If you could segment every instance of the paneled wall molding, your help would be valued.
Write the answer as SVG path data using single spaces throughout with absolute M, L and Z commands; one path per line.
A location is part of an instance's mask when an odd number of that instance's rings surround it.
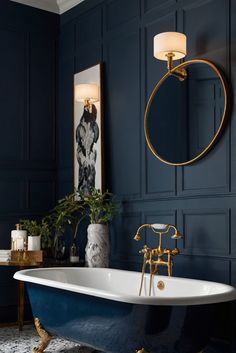
M 68 11 L 60 16 L 60 25 L 61 27 L 70 22 L 75 20 L 76 21 L 82 16 L 88 12 L 89 11 L 96 8 L 97 7 L 99 8 L 104 7 L 104 0 L 95 0 L 91 1 L 84 1 L 80 4 L 72 9 L 73 10 Z
M 139 257 L 139 251 L 145 243 L 143 241 L 137 242 L 133 239 L 136 231 L 142 222 L 142 216 L 141 212 L 124 212 L 126 213 L 121 213 L 120 217 L 117 218 L 114 224 L 114 232 L 111 238 L 112 250 L 113 248 L 112 260 L 117 261 L 121 260 L 122 261 L 136 261 Z
M 135 0 L 128 2 L 125 0 L 109 0 L 105 2 L 105 8 L 106 14 L 105 12 L 106 24 L 106 30 L 108 31 L 118 27 L 120 28 L 124 23 L 130 22 L 134 19 L 140 16 L 140 11 L 139 6 L 140 0 Z M 124 6 L 125 7 L 125 11 L 123 11 Z
M 230 209 L 210 208 L 203 208 L 199 209 L 194 209 L 182 210 L 182 227 L 184 236 L 183 241 L 183 252 L 193 255 L 219 255 L 228 256 L 230 253 Z
M 140 216 L 136 217 L 136 213 L 141 214 L 141 222 L 146 218 L 151 221 L 158 215 L 165 221 L 171 217 L 173 210 L 177 210 L 177 216 L 172 219 L 182 229 L 184 225 L 187 244 L 179 258 L 178 275 L 194 275 L 187 270 L 192 262 L 194 270 L 204 275 L 201 259 L 210 266 L 206 277 L 224 279 L 223 272 L 229 278 L 230 259 L 236 256 L 236 243 L 233 239 L 232 227 L 234 223 L 230 215 L 235 213 L 236 188 L 229 186 L 234 184 L 236 165 L 233 159 L 233 149 L 236 131 L 233 123 L 231 131 L 228 123 L 226 130 L 212 151 L 202 160 L 186 168 L 175 168 L 167 166 L 160 162 L 147 150 L 143 132 L 143 117 L 147 100 L 154 86 L 166 71 L 165 64 L 153 58 L 153 35 L 165 31 L 184 31 L 188 36 L 188 59 L 200 56 L 212 60 L 228 75 L 235 56 L 229 55 L 235 48 L 230 41 L 234 32 L 235 12 L 230 11 L 230 2 L 226 0 L 160 0 L 131 0 L 122 7 L 123 0 L 95 1 L 94 6 L 85 2 L 61 18 L 61 34 L 62 46 L 59 78 L 62 82 L 59 97 L 66 95 L 59 122 L 59 133 L 69 141 L 71 137 L 67 119 L 71 113 L 72 92 L 68 93 L 69 77 L 77 69 L 97 63 L 99 59 L 104 61 L 105 73 L 104 77 L 105 99 L 106 171 L 109 187 L 118 197 L 124 205 L 123 222 L 115 224 L 115 236 L 126 234 L 118 242 L 126 245 L 132 255 L 128 258 L 126 251 L 117 244 L 115 258 L 116 264 L 121 263 L 131 268 L 140 261 L 137 252 L 136 244 L 131 241 L 130 235 L 140 221 Z M 68 158 L 70 142 L 66 144 L 62 141 L 59 149 L 60 181 L 59 189 L 69 190 L 71 174 L 70 162 Z M 93 20 L 95 24 L 89 39 L 93 45 L 90 51 L 87 39 L 77 35 L 86 23 Z M 76 63 L 74 68 L 73 58 Z
M 169 30 L 174 31 L 176 30 L 177 22 L 177 12 L 172 10 L 160 16 L 156 19 L 144 25 L 144 44 L 143 42 L 145 56 L 144 57 L 144 86 L 142 90 L 143 114 L 141 117 L 142 121 L 143 119 L 146 104 L 151 93 L 157 83 L 164 74 L 166 69 L 164 65 L 156 60 L 153 56 L 153 36 L 157 33 Z M 148 148 L 145 140 L 143 136 L 143 141 L 144 157 L 143 165 L 144 169 L 143 177 L 144 189 L 144 198 L 153 195 L 157 197 L 170 196 L 174 196 L 176 193 L 176 168 L 165 165 L 156 159 Z M 157 174 L 158 176 L 158 183 L 157 180 Z
M 221 141 L 218 141 L 218 145 L 214 146 L 214 150 L 210 151 L 208 156 L 193 165 L 185 167 L 178 168 L 178 195 L 199 195 L 204 194 L 206 195 L 222 193 L 227 194 L 230 190 L 230 146 L 229 129 L 227 129 L 221 137 Z
M 130 194 L 134 198 L 139 197 L 141 193 L 140 186 L 140 130 L 139 132 L 140 125 L 138 117 L 140 116 L 140 35 L 139 28 L 128 33 L 124 33 L 122 38 L 118 37 L 107 43 L 107 45 L 104 59 L 105 63 L 105 79 L 106 81 L 105 92 L 107 92 L 107 101 L 104 120 L 105 128 L 105 136 L 108 136 L 110 143 L 109 160 L 106 161 L 111 165 L 110 175 L 113 180 L 112 187 L 113 192 L 123 197 Z M 115 58 L 121 53 L 125 54 L 120 58 L 119 62 L 115 62 Z M 119 71 L 126 72 L 126 75 L 117 75 Z M 113 163 L 118 159 L 120 163 Z M 131 104 L 126 105 L 127 100 Z
M 24 137 L 23 128 L 25 125 L 25 98 L 26 75 L 25 62 L 27 59 L 26 51 L 27 43 L 27 37 L 24 32 L 19 32 L 15 29 L 9 28 L 4 26 L 4 28 L 0 28 L 0 40 L 2 43 L 1 70 L 1 76 L 2 78 L 0 86 L 0 91 L 1 97 L 5 97 L 2 101 L 1 105 L 4 112 L 2 116 L 2 126 L 0 132 L 0 136 L 2 148 L 0 150 L 0 161 L 11 161 L 13 164 L 16 160 L 20 161 L 24 159 Z M 16 105 L 11 103 L 14 96 L 19 97 Z M 13 49 L 16 51 L 15 56 L 9 58 Z M 15 80 L 15 85 L 11 85 L 11 80 Z M 8 148 L 5 146 L 15 146 L 15 148 Z
M 172 6 L 176 4 L 177 0 L 163 0 L 156 2 L 158 1 L 152 0 L 143 0 L 144 6 L 144 13 L 146 13 L 155 10 L 153 9 L 157 9 L 159 10 L 164 8 L 168 9 Z
M 1 121 L 0 134 L 0 225 L 0 249 L 10 249 L 10 235 L 12 230 L 21 218 L 41 218 L 45 212 L 53 206 L 56 198 L 56 172 L 57 164 L 55 147 L 56 141 L 56 89 L 57 43 L 59 27 L 58 16 L 8 1 L 0 1 L 0 43 L 1 47 L 0 66 L 1 81 L 0 86 L 1 103 L 0 108 Z M 13 311 L 17 302 L 16 289 L 11 287 L 14 282 L 11 268 L 1 269 L 0 280 L 0 287 L 4 278 L 8 278 L 9 284 L 2 292 L 0 307 L 0 322 L 6 322 L 14 319 Z

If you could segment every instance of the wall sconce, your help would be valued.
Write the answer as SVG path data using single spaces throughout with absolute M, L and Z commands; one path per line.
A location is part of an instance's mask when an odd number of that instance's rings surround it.
M 179 60 L 185 57 L 187 52 L 186 49 L 186 37 L 183 33 L 175 32 L 164 32 L 157 34 L 154 38 L 154 57 L 160 60 L 167 61 L 167 66 L 169 73 L 178 77 L 182 82 L 186 78 L 187 74 L 186 70 L 182 68 L 183 69 L 175 69 L 173 66 L 173 60 Z
M 92 104 L 99 101 L 99 88 L 97 84 L 91 84 L 81 84 L 75 85 L 75 90 L 74 95 L 75 93 L 75 101 L 78 102 L 82 102 L 84 103 L 84 107 L 86 107 L 90 108 Z

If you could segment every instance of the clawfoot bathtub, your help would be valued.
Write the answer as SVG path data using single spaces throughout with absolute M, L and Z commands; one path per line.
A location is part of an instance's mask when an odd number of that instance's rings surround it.
M 219 283 L 163 276 L 155 276 L 152 289 L 152 296 L 148 296 L 149 277 L 145 274 L 142 296 L 138 296 L 141 274 L 137 272 L 96 268 L 45 268 L 41 269 L 32 269 L 16 272 L 13 278 L 26 282 L 34 317 L 38 320 L 38 331 L 42 337 L 41 347 L 36 348 L 34 352 L 42 352 L 52 336 L 59 336 L 107 353 L 167 353 L 195 353 L 204 352 L 219 353 L 230 353 L 232 348 L 218 340 L 219 328 L 215 329 L 217 321 L 218 309 L 222 302 L 229 302 L 236 299 L 236 292 L 233 287 Z M 217 350 L 218 345 L 211 342 L 220 342 L 221 350 Z

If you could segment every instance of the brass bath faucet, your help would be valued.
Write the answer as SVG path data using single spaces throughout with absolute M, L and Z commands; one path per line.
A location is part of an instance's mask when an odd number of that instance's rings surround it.
M 168 233 L 170 229 L 174 229 L 174 234 L 171 239 L 178 239 L 182 237 L 182 235 L 179 231 L 174 225 L 166 224 L 142 224 L 138 229 L 134 237 L 135 240 L 137 241 L 141 240 L 141 230 L 144 228 L 150 228 L 155 233 L 159 236 L 159 245 L 155 248 L 151 248 L 146 245 L 143 248 L 143 249 L 139 252 L 143 254 L 143 258 L 142 275 L 140 288 L 139 295 L 141 295 L 145 270 L 147 265 L 149 265 L 150 279 L 149 292 L 149 296 L 151 295 L 152 283 L 154 274 L 158 274 L 159 266 L 166 266 L 168 271 L 168 276 L 172 276 L 172 272 L 173 264 L 172 257 L 179 254 L 180 252 L 178 248 L 175 248 L 172 250 L 165 248 L 163 248 L 162 243 L 162 236 L 167 233 Z

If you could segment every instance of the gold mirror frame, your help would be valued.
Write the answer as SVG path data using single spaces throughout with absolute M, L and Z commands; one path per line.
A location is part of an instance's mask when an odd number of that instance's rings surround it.
M 176 166 L 185 166 L 191 164 L 200 159 L 204 157 L 213 147 L 222 133 L 227 118 L 229 106 L 229 92 L 226 81 L 223 75 L 216 65 L 211 62 L 211 61 L 203 59 L 193 59 L 180 64 L 169 71 L 162 77 L 155 87 L 150 96 L 146 108 L 144 118 L 144 129 L 145 137 L 147 144 L 149 148 L 156 158 L 157 158 L 162 162 L 169 165 Z M 151 105 L 153 100 L 161 85 L 165 82 L 167 78 L 173 75 L 177 75 L 175 73 L 188 66 L 195 63 L 199 63 L 209 65 L 217 74 L 221 81 L 223 87 L 225 104 L 224 105 L 224 109 L 221 120 L 220 125 L 216 133 L 213 138 L 209 144 L 202 152 L 192 159 L 185 162 L 177 163 L 171 162 L 162 158 L 157 152 L 153 146 L 150 140 L 150 136 L 148 130 L 148 117 Z

